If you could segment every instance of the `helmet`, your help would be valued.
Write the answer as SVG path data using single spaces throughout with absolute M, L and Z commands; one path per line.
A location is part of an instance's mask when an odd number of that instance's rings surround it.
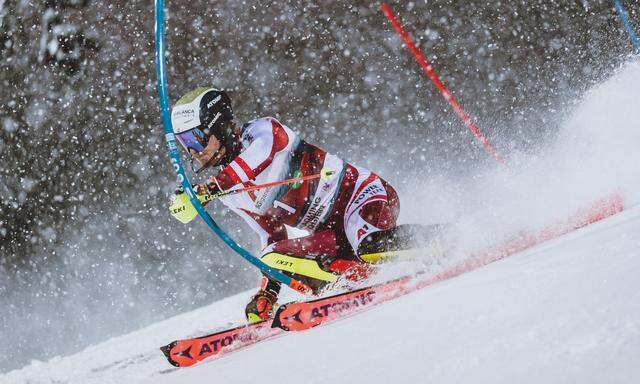
M 173 128 L 176 138 L 188 152 L 192 149 L 199 153 L 204 150 L 211 136 L 215 136 L 226 150 L 224 158 L 220 162 L 221 166 L 230 163 L 239 151 L 239 141 L 234 133 L 233 112 L 230 99 L 226 92 L 212 87 L 202 87 L 189 92 L 179 99 L 173 108 L 171 117 Z M 200 170 L 204 169 L 208 165 L 204 165 Z

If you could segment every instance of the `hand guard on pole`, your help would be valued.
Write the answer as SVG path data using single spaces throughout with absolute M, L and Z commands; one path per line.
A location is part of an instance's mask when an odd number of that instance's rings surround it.
M 172 216 L 184 224 L 191 222 L 194 218 L 198 216 L 198 212 L 190 201 L 188 196 L 182 188 L 177 188 L 172 198 L 169 209 Z M 197 185 L 193 187 L 198 199 L 203 206 L 209 203 L 216 196 L 206 192 L 209 189 L 203 185 Z

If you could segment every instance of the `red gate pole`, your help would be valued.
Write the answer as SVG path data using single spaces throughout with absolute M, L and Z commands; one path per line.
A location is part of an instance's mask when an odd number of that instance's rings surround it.
M 436 73 L 433 68 L 426 60 L 420 51 L 411 40 L 403 27 L 395 16 L 390 6 L 383 2 L 381 4 L 381 10 L 392 24 L 394 28 L 402 38 L 410 51 L 416 59 L 429 79 L 435 84 L 445 99 L 451 106 L 459 117 L 482 144 L 486 152 L 507 169 L 509 168 L 506 162 L 497 152 L 477 125 L 473 122 L 471 118 L 464 110 L 457 100 L 444 84 Z

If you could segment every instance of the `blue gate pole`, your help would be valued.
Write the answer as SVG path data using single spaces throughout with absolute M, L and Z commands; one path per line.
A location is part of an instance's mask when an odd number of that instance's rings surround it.
M 640 54 L 640 41 L 634 30 L 630 21 L 627 13 L 625 9 L 619 0 L 614 0 L 614 4 L 620 19 L 623 25 L 626 29 L 631 39 L 636 54 Z
M 223 230 L 216 223 L 200 203 L 192 188 L 182 164 L 176 143 L 170 116 L 169 99 L 168 100 L 165 64 L 164 15 L 164 0 L 155 0 L 156 18 L 155 23 L 155 45 L 157 84 L 161 114 L 165 136 L 172 164 L 176 172 L 178 181 L 183 187 L 189 198 L 199 215 L 213 232 L 217 235 L 231 248 L 243 258 L 258 268 L 266 275 L 302 293 L 306 293 L 311 290 L 304 284 L 284 274 L 279 270 L 270 267 L 238 244 Z

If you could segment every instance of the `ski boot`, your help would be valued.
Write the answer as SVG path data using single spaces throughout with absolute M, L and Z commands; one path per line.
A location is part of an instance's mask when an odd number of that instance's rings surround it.
M 246 306 L 245 311 L 246 317 L 249 323 L 252 324 L 264 321 L 272 318 L 275 308 L 274 308 L 278 298 L 272 293 L 261 289 L 258 293 L 255 294 Z

